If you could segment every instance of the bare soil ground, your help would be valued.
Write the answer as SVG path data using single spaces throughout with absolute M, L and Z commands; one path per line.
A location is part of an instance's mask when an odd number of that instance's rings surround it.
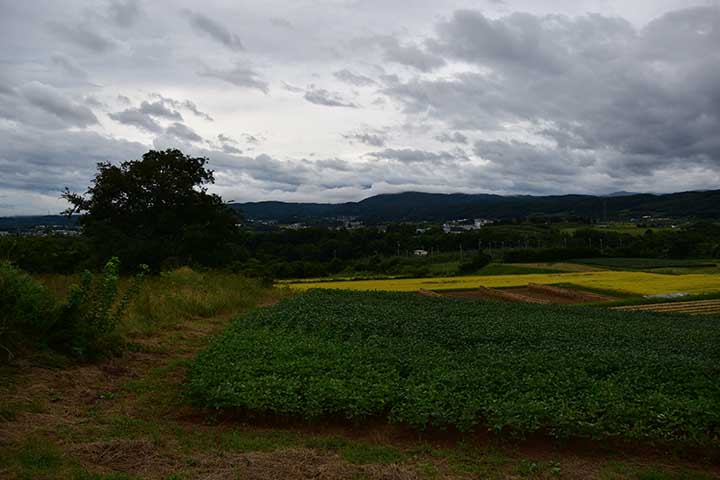
M 573 290 L 550 286 L 530 284 L 526 287 L 511 288 L 505 289 L 494 289 L 482 287 L 475 290 L 448 292 L 442 292 L 442 295 L 457 298 L 480 299 L 491 299 L 515 302 L 522 302 L 540 304 L 576 304 L 601 302 L 614 300 L 614 298 L 580 290 Z
M 176 479 L 394 479 L 555 478 L 579 479 L 698 480 L 720 477 L 720 466 L 697 452 L 692 459 L 667 452 L 632 450 L 597 444 L 558 443 L 544 439 L 513 441 L 481 435 L 421 434 L 392 425 L 296 424 L 283 426 L 237 419 L 224 419 L 214 413 L 192 409 L 183 398 L 183 383 L 188 362 L 207 343 L 209 337 L 228 325 L 229 317 L 196 319 L 141 338 L 133 338 L 130 350 L 121 357 L 90 365 L 53 365 L 53 358 L 39 358 L 0 370 L 0 479 L 75 479 L 79 480 Z

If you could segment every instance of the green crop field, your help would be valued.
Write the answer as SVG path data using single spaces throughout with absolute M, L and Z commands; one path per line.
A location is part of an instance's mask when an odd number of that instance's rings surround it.
M 635 270 L 673 268 L 692 268 L 715 267 L 718 262 L 714 260 L 676 259 L 639 258 L 591 258 L 585 259 L 572 260 L 575 263 L 617 269 L 631 269 Z
M 188 378 L 189 395 L 198 406 L 309 419 L 336 418 L 354 419 L 381 418 L 422 429 L 429 427 L 521 433 L 541 432 L 559 436 L 615 437 L 720 446 L 720 319 L 578 308 L 427 298 L 408 293 L 315 290 L 239 318 L 192 363 Z

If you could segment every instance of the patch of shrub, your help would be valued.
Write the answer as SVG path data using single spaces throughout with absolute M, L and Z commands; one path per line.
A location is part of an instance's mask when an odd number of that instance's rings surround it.
M 604 256 L 600 250 L 592 248 L 577 247 L 575 248 L 557 248 L 535 249 L 522 249 L 506 251 L 503 257 L 504 263 L 517 263 L 546 262 L 563 261 L 578 258 L 594 258 Z
M 0 263 L 0 349 L 4 354 L 3 359 L 11 360 L 19 347 L 23 346 L 49 348 L 86 360 L 117 352 L 121 344 L 117 327 L 125 314 L 132 299 L 137 295 L 146 269 L 136 276 L 122 294 L 118 288 L 120 261 L 114 257 L 106 265 L 102 273 L 95 276 L 87 271 L 83 273 L 80 284 L 72 285 L 66 303 L 60 303 L 44 285 L 17 268 L 5 263 Z
M 12 358 L 14 349 L 26 338 L 42 338 L 56 322 L 58 311 L 56 300 L 48 289 L 29 275 L 6 263 L 0 263 L 0 348 L 3 358 L 8 360 Z
M 461 263 L 458 268 L 458 275 L 465 275 L 474 273 L 488 265 L 492 261 L 492 257 L 485 253 L 478 253 L 472 257 L 469 261 Z
M 71 286 L 67 302 L 62 307 L 59 320 L 55 327 L 53 337 L 63 348 L 79 358 L 88 359 L 116 352 L 122 344 L 117 328 L 127 310 L 131 300 L 138 294 L 147 267 L 143 266 L 140 273 L 136 275 L 128 288 L 121 295 L 119 289 L 119 279 L 120 261 L 115 256 L 107 262 L 101 274 L 94 277 L 88 270 L 83 273 L 80 284 Z

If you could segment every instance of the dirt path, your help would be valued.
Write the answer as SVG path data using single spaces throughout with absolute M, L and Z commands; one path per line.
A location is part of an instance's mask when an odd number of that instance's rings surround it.
M 336 425 L 298 425 L 274 428 L 222 420 L 211 413 L 197 411 L 188 406 L 181 393 L 188 361 L 207 344 L 209 338 L 228 324 L 228 317 L 211 319 L 196 319 L 170 329 L 134 339 L 127 354 L 95 365 L 49 368 L 48 362 L 2 369 L 0 375 L 0 478 L 127 480 L 136 478 L 159 479 L 452 479 L 488 478 L 653 479 L 659 480 L 720 478 L 718 467 L 702 461 L 689 462 L 656 454 L 626 454 L 617 450 L 556 445 L 546 442 L 507 443 L 475 437 L 439 436 L 425 437 L 401 428 L 384 425 L 359 427 Z M 691 470 L 696 476 L 682 476 Z

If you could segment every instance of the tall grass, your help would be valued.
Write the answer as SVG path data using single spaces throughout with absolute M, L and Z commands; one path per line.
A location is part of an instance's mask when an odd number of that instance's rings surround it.
M 246 310 L 262 302 L 289 295 L 290 289 L 274 289 L 263 286 L 259 280 L 246 278 L 240 275 L 218 271 L 210 271 L 200 272 L 184 267 L 176 270 L 145 277 L 139 290 L 135 293 L 110 333 L 122 344 L 122 339 L 150 333 L 179 324 L 190 319 L 229 316 Z M 57 302 L 63 303 L 72 298 L 75 290 L 74 285 L 83 285 L 83 275 L 36 275 L 35 279 L 42 289 L 52 293 Z M 113 310 L 120 308 L 126 293 L 132 290 L 136 282 L 130 277 L 122 277 L 117 280 L 117 293 L 113 304 L 104 306 Z
M 163 273 L 157 276 L 147 278 L 142 290 L 130 307 L 123 327 L 126 334 L 144 333 L 179 323 L 192 318 L 210 318 L 234 314 L 252 307 L 266 298 L 285 295 L 282 291 L 274 291 L 261 285 L 260 281 L 229 273 L 214 271 L 200 272 L 184 267 L 173 271 Z

